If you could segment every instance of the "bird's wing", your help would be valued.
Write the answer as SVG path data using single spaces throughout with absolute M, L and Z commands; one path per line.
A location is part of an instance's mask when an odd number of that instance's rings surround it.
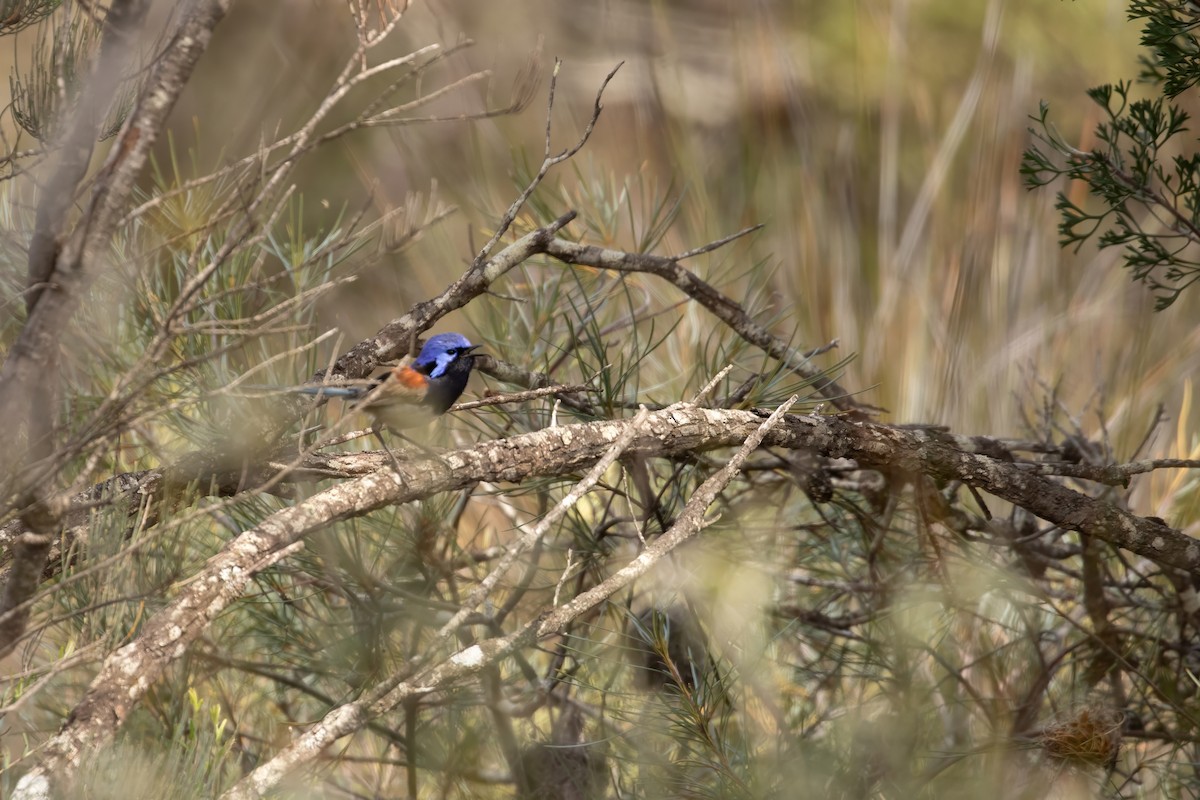
M 356 407 L 372 415 L 376 421 L 393 430 L 400 430 L 427 424 L 431 415 L 425 404 L 429 381 L 426 376 L 403 363 L 388 373 L 378 387 L 368 394 Z
M 385 375 L 378 385 L 365 398 L 362 406 L 368 410 L 380 406 L 403 405 L 412 406 L 419 405 L 425 398 L 429 380 L 426 376 L 405 364 L 401 364 Z
M 340 383 L 336 385 L 314 384 L 288 388 L 290 392 L 320 396 L 363 400 L 360 407 L 367 409 L 377 405 L 403 404 L 414 405 L 423 402 L 429 378 L 411 367 L 412 359 L 406 359 L 388 372 L 373 379 Z
M 431 415 L 426 403 L 430 379 L 426 375 L 412 367 L 413 359 L 406 359 L 386 373 L 370 381 L 351 381 L 336 385 L 314 384 L 286 388 L 282 391 L 332 398 L 341 398 L 353 402 L 353 408 L 367 413 L 388 427 L 397 430 L 418 426 L 427 423 Z

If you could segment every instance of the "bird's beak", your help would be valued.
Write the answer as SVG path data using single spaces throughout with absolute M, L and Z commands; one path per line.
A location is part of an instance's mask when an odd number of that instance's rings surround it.
M 483 346 L 479 344 L 478 344 L 474 345 L 472 345 L 466 349 L 474 355 L 474 352 L 479 348 Z

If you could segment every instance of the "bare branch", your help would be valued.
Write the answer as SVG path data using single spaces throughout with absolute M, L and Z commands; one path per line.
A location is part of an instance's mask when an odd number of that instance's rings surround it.
M 530 232 L 502 250 L 479 267 L 472 266 L 438 296 L 417 304 L 406 314 L 388 323 L 372 338 L 361 342 L 336 360 L 327 373 L 343 378 L 358 379 L 366 377 L 383 362 L 408 352 L 417 334 L 433 325 L 437 320 L 482 294 L 499 278 L 532 256 L 545 251 L 555 235 L 576 217 L 572 210 L 546 226 Z M 311 382 L 323 382 L 326 373 L 323 369 L 311 377 Z
M 502 217 L 494 233 L 477 254 L 473 264 L 476 268 L 480 267 L 500 240 L 505 235 L 527 200 L 540 184 L 552 167 L 569 159 L 578 153 L 590 138 L 603 108 L 601 101 L 606 88 L 624 62 L 618 63 L 606 76 L 597 92 L 592 115 L 585 129 L 575 144 L 556 155 L 551 155 L 551 135 L 552 115 L 557 78 L 561 65 L 561 60 L 556 58 L 549 88 L 546 119 L 544 159 L 539 171 L 508 209 Z
M 521 392 L 490 394 L 479 400 L 458 403 L 450 409 L 450 413 L 463 411 L 481 407 L 518 403 L 553 395 L 570 394 L 588 391 L 591 387 L 583 384 L 573 385 L 553 385 Z
M 558 633 L 570 623 L 644 574 L 662 558 L 706 526 L 704 515 L 719 493 L 737 473 L 748 455 L 760 445 L 769 431 L 779 422 L 799 397 L 792 397 L 765 421 L 751 430 L 742 446 L 725 467 L 711 477 L 695 492 L 672 528 L 650 544 L 630 563 L 591 589 L 558 606 L 516 632 L 468 647 L 441 663 L 419 673 L 397 685 L 381 697 L 370 696 L 337 708 L 269 762 L 259 767 L 223 796 L 223 800 L 249 800 L 274 787 L 293 769 L 307 765 L 324 747 L 361 728 L 372 719 L 396 708 L 409 697 L 427 693 L 487 667 L 522 646 Z M 630 430 L 644 426 L 647 416 L 643 413 L 630 424 Z M 680 404 L 672 407 L 686 412 L 687 406 Z
M 377 126 L 396 126 L 437 122 L 478 120 L 511 114 L 522 110 L 529 101 L 528 95 L 520 93 L 506 106 L 449 117 L 411 117 L 392 119 L 392 115 L 400 110 L 422 106 L 428 98 L 381 112 L 370 106 L 354 120 L 314 137 L 304 128 L 264 146 L 257 152 L 239 159 L 209 174 L 188 181 L 176 188 L 155 196 L 135 208 L 122 220 L 122 225 L 144 215 L 171 198 L 240 172 L 250 174 L 261 169 L 263 174 L 270 176 L 293 165 L 299 158 L 319 147 L 363 128 Z M 450 47 L 419 51 L 429 57 L 415 66 L 383 94 L 387 95 L 399 83 L 420 76 L 423 72 L 452 54 L 474 43 L 467 40 Z M 263 165 L 272 155 L 285 148 L 292 148 L 287 154 L 267 167 Z M 474 77 L 468 75 L 459 85 Z
M 1057 462 L 1042 462 L 1034 464 L 1021 464 L 1022 469 L 1032 474 L 1047 476 L 1074 477 L 1114 486 L 1127 485 L 1131 477 L 1163 469 L 1200 469 L 1200 460 L 1192 459 L 1146 459 L 1122 464 L 1112 464 L 1104 465 Z
M 38 774 L 64 774 L 93 748 L 111 739 L 121 722 L 168 665 L 183 654 L 217 616 L 242 594 L 255 571 L 281 551 L 334 520 L 359 516 L 381 507 L 487 481 L 519 482 L 536 475 L 562 475 L 598 461 L 633 422 L 624 419 L 551 428 L 403 465 L 402 475 L 383 470 L 318 493 L 295 506 L 280 511 L 230 541 L 173 601 L 144 624 L 135 640 L 108 658 L 63 730 L 46 747 Z M 1163 564 L 1200 574 L 1200 548 L 1193 539 L 1154 520 L 1141 518 L 1038 476 L 1029 475 L 1014 464 L 957 450 L 935 435 L 831 417 L 778 417 L 778 411 L 763 441 L 774 446 L 854 459 L 862 467 L 881 467 L 967 483 L 1023 506 L 1053 523 L 1094 536 Z M 763 418 L 751 412 L 710 410 L 678 405 L 650 415 L 625 452 L 647 456 L 665 456 L 738 445 L 760 430 Z M 397 686 L 375 706 L 382 710 L 433 683 L 470 672 L 532 637 L 548 635 L 602 598 L 585 592 L 531 629 L 480 647 L 478 658 L 471 651 Z M 333 732 L 356 730 L 374 714 L 361 705 L 338 710 L 325 721 Z M 628 568 L 636 571 L 654 560 L 645 553 Z M 698 513 L 688 517 L 689 525 L 700 526 Z M 670 538 L 665 536 L 648 546 L 648 552 Z
M 748 235 L 761 229 L 766 226 L 760 223 L 743 229 L 732 234 L 701 246 L 684 252 L 674 256 L 670 259 L 677 262 L 714 251 L 736 240 Z
M 556 238 L 550 242 L 546 253 L 566 263 L 625 272 L 642 272 L 656 275 L 674 285 L 710 311 L 744 339 L 758 347 L 813 384 L 817 390 L 840 410 L 860 412 L 872 408 L 856 401 L 850 393 L 809 361 L 808 356 L 795 350 L 748 315 L 743 308 L 694 274 L 680 266 L 676 258 L 626 252 L 579 244 Z M 700 248 L 692 253 L 706 252 L 705 248 Z

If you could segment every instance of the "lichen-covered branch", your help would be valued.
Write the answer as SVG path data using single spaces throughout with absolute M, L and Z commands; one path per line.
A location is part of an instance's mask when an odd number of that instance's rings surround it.
M 175 600 L 146 623 L 135 640 L 109 656 L 63 730 L 47 745 L 40 768 L 53 775 L 70 768 L 90 749 L 109 740 L 164 669 L 183 654 L 221 612 L 242 594 L 252 576 L 311 534 L 336 521 L 359 516 L 379 508 L 486 481 L 519 483 L 535 476 L 571 474 L 599 460 L 633 421 L 615 420 L 550 428 L 506 439 L 489 441 L 433 459 L 405 464 L 402 475 L 384 469 L 328 489 L 295 506 L 276 513 L 228 543 L 184 589 Z M 1102 539 L 1159 563 L 1200 575 L 1200 544 L 1182 533 L 1020 469 L 1016 464 L 959 450 L 927 432 L 823 416 L 789 416 L 766 433 L 764 444 L 854 460 L 863 468 L 884 468 L 890 473 L 958 480 L 1021 506 L 1056 525 Z M 763 418 L 757 413 L 678 405 L 649 415 L 625 451 L 630 454 L 668 457 L 742 444 L 757 430 Z

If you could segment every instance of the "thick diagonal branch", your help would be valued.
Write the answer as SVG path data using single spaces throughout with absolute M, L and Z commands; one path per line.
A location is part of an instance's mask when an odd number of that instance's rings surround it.
M 428 693 L 487 667 L 520 647 L 559 633 L 570 623 L 643 575 L 664 557 L 708 525 L 704 515 L 720 493 L 738 473 L 745 460 L 781 420 L 798 398 L 794 396 L 766 420 L 751 430 L 739 450 L 724 467 L 704 482 L 690 499 L 672 527 L 651 543 L 627 565 L 589 590 L 554 608 L 514 633 L 475 644 L 397 685 L 381 697 L 364 699 L 346 704 L 334 710 L 271 760 L 258 768 L 224 795 L 222 800 L 252 800 L 276 786 L 293 770 L 308 765 L 323 749 L 337 740 L 362 728 L 373 719 L 396 708 L 408 698 Z M 628 439 L 631 429 L 635 437 L 645 415 L 644 410 L 628 427 L 621 439 Z M 686 412 L 687 407 L 674 407 Z
M 42 774 L 55 774 L 77 764 L 87 751 L 109 740 L 169 664 L 183 655 L 219 614 L 243 594 L 251 578 L 307 536 L 338 520 L 360 516 L 376 509 L 481 482 L 522 482 L 537 476 L 571 474 L 599 460 L 633 421 L 616 420 L 551 428 L 442 455 L 440 459 L 404 464 L 403 475 L 384 470 L 328 489 L 295 506 L 276 513 L 228 543 L 170 605 L 149 619 L 135 639 L 108 658 L 64 728 L 43 750 Z M 1113 505 L 1079 493 L 1046 478 L 1027 473 L 1014 464 L 959 450 L 934 434 L 830 417 L 790 417 L 784 419 L 765 436 L 767 445 L 812 451 L 824 456 L 854 459 L 863 467 L 962 481 L 1019 505 L 1061 527 L 1097 537 L 1160 563 L 1200 574 L 1200 543 L 1154 520 L 1137 517 Z M 763 417 L 752 412 L 674 406 L 649 415 L 625 452 L 650 457 L 668 457 L 742 444 L 760 426 Z

